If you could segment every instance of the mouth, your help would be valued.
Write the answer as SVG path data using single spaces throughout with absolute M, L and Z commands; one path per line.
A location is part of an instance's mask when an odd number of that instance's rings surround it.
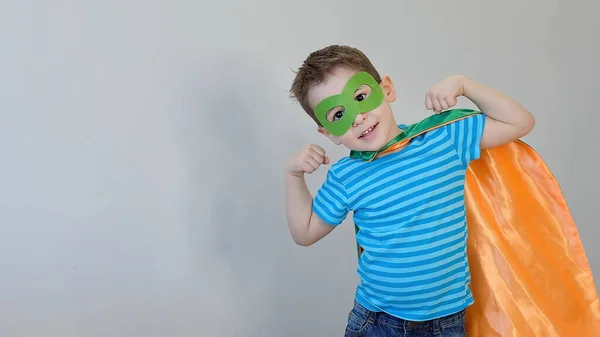
M 377 127 L 378 123 L 376 123 L 376 124 L 367 129 L 360 134 L 359 139 L 364 138 L 368 138 L 372 133 L 375 129 Z

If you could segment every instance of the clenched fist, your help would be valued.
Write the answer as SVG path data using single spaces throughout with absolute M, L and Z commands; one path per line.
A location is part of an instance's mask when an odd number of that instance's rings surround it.
M 467 79 L 466 76 L 460 75 L 455 75 L 447 78 L 434 85 L 426 94 L 425 101 L 425 105 L 428 110 L 432 110 L 436 113 L 440 113 L 451 108 L 457 104 L 457 98 L 464 95 L 464 84 Z
M 286 169 L 288 173 L 297 176 L 301 176 L 305 173 L 309 174 L 315 171 L 323 164 L 329 164 L 329 160 L 325 153 L 325 150 L 317 145 L 311 144 L 302 149 L 289 159 Z

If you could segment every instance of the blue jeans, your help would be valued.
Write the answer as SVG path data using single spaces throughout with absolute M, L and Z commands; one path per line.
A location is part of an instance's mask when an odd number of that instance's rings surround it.
M 354 306 L 350 312 L 348 317 L 348 321 L 345 332 L 345 337 L 361 336 L 364 337 L 404 337 L 416 336 L 423 337 L 466 337 L 465 314 L 465 310 L 459 312 L 445 317 L 423 322 L 412 322 L 401 319 L 382 312 L 371 312 L 355 301 Z

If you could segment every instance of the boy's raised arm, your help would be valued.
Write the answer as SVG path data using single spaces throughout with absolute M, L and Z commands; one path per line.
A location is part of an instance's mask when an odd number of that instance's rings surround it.
M 314 172 L 320 165 L 330 163 L 323 149 L 315 145 L 310 145 L 296 154 L 290 159 L 286 168 L 285 176 L 286 194 L 286 211 L 288 226 L 291 235 L 293 239 L 298 245 L 305 246 L 311 245 L 318 241 L 332 231 L 336 227 L 326 223 L 318 216 L 313 212 L 313 198 L 307 186 L 304 178 L 304 174 Z
M 534 116 L 528 111 L 510 98 L 495 90 L 478 83 L 467 77 L 462 76 L 464 96 L 469 99 L 478 106 L 481 111 L 488 117 L 486 122 L 481 141 L 481 149 L 489 148 L 502 145 L 520 138 L 526 135 L 533 129 L 535 122 Z
M 450 108 L 457 104 L 457 97 L 464 96 L 472 101 L 486 116 L 485 126 L 480 143 L 481 149 L 499 146 L 515 140 L 529 133 L 535 124 L 535 120 L 532 114 L 516 102 L 499 92 L 483 85 L 463 75 L 455 75 L 443 80 L 431 88 L 427 93 L 425 100 L 426 108 L 438 113 Z

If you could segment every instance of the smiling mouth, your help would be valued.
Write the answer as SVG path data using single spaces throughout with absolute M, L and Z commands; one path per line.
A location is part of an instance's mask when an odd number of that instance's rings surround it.
M 378 124 L 377 122 L 376 124 L 364 131 L 363 131 L 359 137 L 359 139 L 364 137 L 368 137 L 377 126 Z

